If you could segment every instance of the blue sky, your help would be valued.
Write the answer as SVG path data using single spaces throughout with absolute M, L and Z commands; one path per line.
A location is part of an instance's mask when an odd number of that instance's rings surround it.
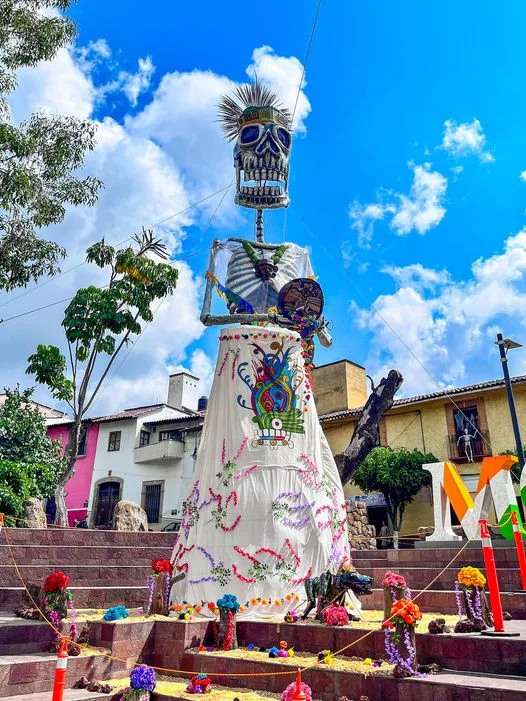
M 405 393 L 432 391 L 438 386 L 384 323 L 385 318 L 442 386 L 459 385 L 499 376 L 499 362 L 492 342 L 497 329 L 524 342 L 526 247 L 525 221 L 526 183 L 520 176 L 526 169 L 523 29 L 526 13 L 522 3 L 463 2 L 338 2 L 323 0 L 299 107 L 301 125 L 293 147 L 289 211 L 270 215 L 266 239 L 281 242 L 284 238 L 312 248 L 312 260 L 326 296 L 326 314 L 332 324 L 334 346 L 317 351 L 318 364 L 346 357 L 364 365 L 377 377 L 393 366 L 406 375 Z M 229 146 L 219 144 L 211 91 L 245 81 L 252 63 L 289 103 L 295 93 L 316 6 L 316 1 L 265 2 L 264 6 L 231 6 L 206 0 L 200 3 L 140 2 L 81 0 L 72 13 L 80 28 L 75 50 L 40 74 L 49 89 L 39 97 L 46 107 L 76 112 L 100 121 L 101 146 L 85 167 L 105 180 L 106 188 L 96 214 L 71 214 L 54 235 L 71 243 L 70 265 L 81 259 L 82 248 L 101 232 L 118 240 L 133 227 L 154 223 L 231 181 Z M 114 380 L 116 391 L 99 405 L 106 409 L 119 398 L 131 404 L 160 383 L 166 368 L 183 366 L 207 376 L 215 359 L 216 332 L 202 334 L 196 320 L 207 256 L 203 254 L 188 259 L 187 284 L 155 328 L 149 329 Z M 230 192 L 208 230 L 203 230 L 219 198 L 162 229 L 181 258 L 207 247 L 211 239 L 251 233 L 250 219 L 235 213 Z M 29 76 L 23 75 L 15 101 L 15 116 L 40 105 Z M 87 284 L 90 274 L 85 267 L 44 288 L 49 299 L 59 299 L 68 285 Z M 34 340 L 33 321 L 16 319 L 21 358 Z M 3 316 L 25 310 L 41 299 L 36 292 L 1 310 Z M 513 355 L 512 372 L 526 372 L 526 356 L 521 349 Z M 43 332 L 59 318 L 55 310 L 42 318 Z M 189 315 L 183 328 L 173 321 L 183 306 Z M 19 375 L 22 361 L 13 363 L 7 381 Z M 144 180 L 133 181 L 130 174 L 144 170 Z M 369 308 L 373 303 L 383 319 Z

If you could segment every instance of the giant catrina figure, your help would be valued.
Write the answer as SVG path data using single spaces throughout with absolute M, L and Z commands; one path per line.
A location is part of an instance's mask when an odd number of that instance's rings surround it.
M 349 556 L 346 505 L 337 468 L 318 421 L 309 370 L 315 333 L 328 345 L 330 341 L 322 315 L 323 295 L 313 275 L 307 250 L 293 243 L 274 245 L 263 241 L 263 211 L 289 205 L 288 184 L 291 143 L 291 118 L 271 91 L 256 82 L 221 100 L 219 114 L 227 139 L 235 142 L 236 204 L 256 210 L 256 238 L 214 242 L 208 273 L 202 320 L 207 325 L 220 325 L 218 358 L 195 470 L 195 483 L 185 502 L 181 528 L 172 557 L 175 570 L 186 575 L 172 590 L 172 603 L 214 602 L 224 594 L 235 594 L 241 605 L 239 616 L 282 617 L 303 598 L 304 582 L 328 570 L 335 572 Z M 218 315 L 212 312 L 214 290 L 226 304 L 228 312 Z

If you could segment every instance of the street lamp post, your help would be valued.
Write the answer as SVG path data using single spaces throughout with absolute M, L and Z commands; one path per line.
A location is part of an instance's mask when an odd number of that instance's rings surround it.
M 515 405 L 508 365 L 507 350 L 521 347 L 521 344 L 515 342 L 510 339 L 504 339 L 502 334 L 498 333 L 495 343 L 498 345 L 507 394 L 512 423 L 516 446 L 517 454 L 520 466 L 524 468 L 525 460 Z

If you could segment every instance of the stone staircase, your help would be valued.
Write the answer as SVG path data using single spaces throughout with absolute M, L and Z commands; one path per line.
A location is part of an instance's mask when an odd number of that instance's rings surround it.
M 383 593 L 380 582 L 387 571 L 393 571 L 404 576 L 414 596 L 418 594 L 433 580 L 440 575 L 430 588 L 418 597 L 418 604 L 424 612 L 456 613 L 456 605 L 454 593 L 454 583 L 460 567 L 469 566 L 479 567 L 485 573 L 482 551 L 480 545 L 474 542 L 455 559 L 450 567 L 440 574 L 458 553 L 458 549 L 448 548 L 401 550 L 356 551 L 352 553 L 354 563 L 359 572 L 374 577 L 373 595 L 362 599 L 364 609 L 383 609 Z M 494 548 L 503 609 L 511 614 L 513 618 L 526 619 L 526 592 L 521 590 L 521 581 L 516 552 L 513 545 L 504 544 Z
M 111 531 L 95 531 L 84 529 L 5 529 L 6 533 L 0 534 L 0 610 L 10 610 L 22 601 L 24 591 L 13 564 L 14 559 L 26 584 L 41 584 L 47 575 L 56 570 L 64 571 L 70 578 L 76 607 L 102 609 L 121 604 L 131 608 L 143 606 L 147 597 L 146 578 L 151 572 L 151 561 L 158 557 L 170 558 L 174 537 L 174 533 L 131 533 Z
M 145 580 L 154 557 L 170 557 L 174 535 L 163 533 L 123 533 L 81 530 L 8 530 L 0 535 L 0 699 L 11 701 L 49 701 L 57 658 L 45 651 L 54 634 L 45 623 L 18 620 L 9 612 L 22 598 L 24 592 L 13 565 L 14 557 L 27 583 L 42 583 L 43 578 L 58 568 L 70 575 L 76 608 L 105 608 L 111 605 L 143 606 L 147 595 Z M 338 670 L 323 666 L 305 672 L 304 680 L 312 687 L 316 701 L 334 701 L 341 695 L 356 699 L 365 694 L 372 701 L 524 701 L 526 697 L 526 621 L 514 620 L 506 624 L 508 631 L 520 634 L 513 638 L 455 635 L 432 636 L 423 631 L 417 635 L 419 662 L 437 662 L 445 671 L 426 679 L 399 680 Z M 90 650 L 69 659 L 65 701 L 99 701 L 110 697 L 71 688 L 81 676 L 101 680 L 127 677 L 132 663 L 143 662 L 170 670 L 204 671 L 212 675 L 214 685 L 227 687 L 222 698 L 230 699 L 228 687 L 240 687 L 279 694 L 293 678 L 271 675 L 284 669 L 272 659 L 239 659 L 224 653 L 201 653 L 197 648 L 211 636 L 211 624 L 205 620 L 182 622 L 171 619 L 108 623 L 101 621 L 91 624 Z M 357 569 L 376 578 L 373 596 L 362 598 L 365 608 L 383 608 L 383 594 L 379 583 L 388 569 L 404 575 L 415 594 L 440 574 L 433 587 L 418 599 L 423 610 L 452 613 L 456 611 L 453 584 L 458 569 L 465 565 L 483 566 L 481 547 L 466 548 L 447 572 L 440 573 L 458 550 L 448 548 L 352 552 Z M 384 636 L 380 630 L 368 634 L 356 624 L 343 628 L 328 628 L 321 625 L 242 621 L 238 623 L 239 645 L 251 643 L 268 648 L 283 638 L 298 651 L 315 654 L 321 649 L 337 650 L 353 643 L 347 654 L 375 658 L 384 656 Z M 521 591 L 514 547 L 495 548 L 504 606 L 517 619 L 526 619 L 526 594 Z M 154 701 L 177 701 L 188 696 L 155 697 Z M 244 677 L 234 675 L 256 672 L 265 676 Z M 214 677 L 214 673 L 226 673 L 226 677 Z

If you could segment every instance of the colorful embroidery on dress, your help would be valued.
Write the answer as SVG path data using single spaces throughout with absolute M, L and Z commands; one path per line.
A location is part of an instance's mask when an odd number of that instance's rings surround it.
M 267 444 L 276 449 L 279 445 L 293 447 L 292 434 L 304 434 L 304 424 L 302 413 L 297 406 L 299 397 L 296 391 L 302 380 L 290 356 L 291 348 L 284 350 L 284 343 L 276 341 L 269 346 L 273 352 L 267 353 L 256 343 L 251 343 L 255 357 L 252 363 L 252 379 L 247 371 L 249 362 L 240 363 L 237 374 L 250 390 L 250 407 L 240 394 L 237 399 L 238 405 L 255 413 L 252 421 L 258 426 L 251 444 L 255 446 Z

